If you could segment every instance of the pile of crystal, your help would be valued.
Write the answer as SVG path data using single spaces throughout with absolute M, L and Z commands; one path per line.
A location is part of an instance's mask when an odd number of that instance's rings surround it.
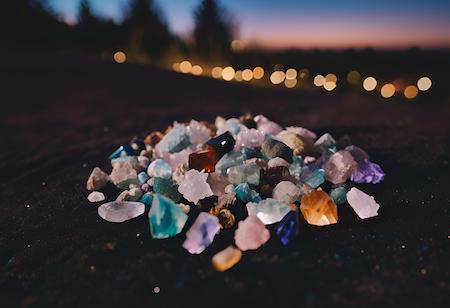
M 349 205 L 360 219 L 367 219 L 378 215 L 379 205 L 374 198 L 354 186 L 361 183 L 380 183 L 385 175 L 380 166 L 372 162 L 364 150 L 352 144 L 347 136 L 337 141 L 327 133 L 318 138 L 314 132 L 302 127 L 291 126 L 285 128 L 261 115 L 255 117 L 248 116 L 226 119 L 217 116 L 214 124 L 192 120 L 188 123 L 175 123 L 163 133 L 158 131 L 151 133 L 143 139 L 135 138 L 128 144 L 122 145 L 109 156 L 112 168 L 109 175 L 96 166 L 87 182 L 87 189 L 91 191 L 88 200 L 94 203 L 109 201 L 98 207 L 98 214 L 107 221 L 117 223 L 129 220 L 144 214 L 148 216 L 149 229 L 152 239 L 163 239 L 176 236 L 182 237 L 182 246 L 188 253 L 199 254 L 205 251 L 213 242 L 227 232 L 234 232 L 234 242 L 225 244 L 212 258 L 212 266 L 219 271 L 225 271 L 238 263 L 244 251 L 258 249 L 269 241 L 280 241 L 284 246 L 292 243 L 301 234 L 300 219 L 304 219 L 305 223 L 320 227 L 339 223 L 339 209 Z M 104 186 L 115 186 L 116 195 L 105 197 Z

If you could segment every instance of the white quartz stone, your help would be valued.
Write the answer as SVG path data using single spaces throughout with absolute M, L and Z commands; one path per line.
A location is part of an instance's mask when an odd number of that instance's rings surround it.
M 94 191 L 90 193 L 87 198 L 91 203 L 103 201 L 105 200 L 105 197 L 103 193 L 102 192 Z
M 283 203 L 287 204 L 291 204 L 298 200 L 301 193 L 301 190 L 296 185 L 289 181 L 283 181 L 279 183 L 278 183 L 274 189 L 273 190 L 273 198 Z
M 346 195 L 348 201 L 351 207 L 352 207 L 359 217 L 363 219 L 378 216 L 379 204 L 375 201 L 373 197 L 369 195 L 354 187 Z
M 120 223 L 139 216 L 143 214 L 145 210 L 145 204 L 138 202 L 133 202 L 126 201 L 122 202 L 110 202 L 102 204 L 98 209 L 98 213 L 100 217 L 101 217 L 107 221 L 111 222 Z
M 213 195 L 213 193 L 208 183 L 207 184 L 208 173 L 200 172 L 196 170 L 192 169 L 185 173 L 184 179 L 181 182 L 178 190 L 187 200 L 196 204 L 201 200 L 205 198 Z

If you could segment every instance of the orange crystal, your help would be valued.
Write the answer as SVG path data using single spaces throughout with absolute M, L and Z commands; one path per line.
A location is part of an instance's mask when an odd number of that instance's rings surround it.
M 220 272 L 223 272 L 229 269 L 239 262 L 242 256 L 242 252 L 238 249 L 233 247 L 234 246 L 230 246 L 216 254 L 212 257 L 212 264 L 215 269 Z
M 337 223 L 338 219 L 337 207 L 333 200 L 329 197 L 327 193 L 321 190 L 315 190 L 301 198 L 301 202 L 300 209 L 305 219 L 309 224 L 318 226 L 322 226 Z
M 217 153 L 214 149 L 210 148 L 206 148 L 208 149 L 198 151 L 190 154 L 189 157 L 189 168 L 191 169 L 195 169 L 199 171 L 205 170 L 203 171 L 210 173 L 215 171 L 215 166 L 219 159 Z

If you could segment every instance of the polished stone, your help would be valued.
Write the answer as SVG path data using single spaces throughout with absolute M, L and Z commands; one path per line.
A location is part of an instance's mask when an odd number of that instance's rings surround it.
M 242 254 L 241 250 L 238 249 L 230 245 L 225 249 L 219 252 L 212 257 L 212 264 L 215 269 L 220 272 L 223 272 L 231 268 L 241 260 Z
M 324 191 L 320 190 L 315 190 L 310 193 L 303 196 L 302 195 L 300 209 L 305 219 L 309 224 L 313 225 L 322 226 L 337 223 L 338 219 L 337 206 L 333 201 Z

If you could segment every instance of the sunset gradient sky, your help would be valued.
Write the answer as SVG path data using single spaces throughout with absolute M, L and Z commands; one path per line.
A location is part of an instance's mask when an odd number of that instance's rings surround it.
M 359 0 L 305 0 L 220 0 L 221 3 L 235 19 L 239 27 L 239 38 L 249 45 L 257 45 L 269 48 L 361 48 L 365 47 L 384 48 L 406 48 L 414 46 L 426 48 L 450 48 L 450 0 L 402 0 L 398 1 L 388 0 L 369 1 Z M 170 27 L 176 33 L 186 37 L 193 27 L 193 11 L 201 0 L 155 0 Z M 94 13 L 121 22 L 123 10 L 127 7 L 128 0 L 90 0 Z M 71 23 L 75 23 L 80 0 L 48 0 L 51 7 L 67 21 Z

